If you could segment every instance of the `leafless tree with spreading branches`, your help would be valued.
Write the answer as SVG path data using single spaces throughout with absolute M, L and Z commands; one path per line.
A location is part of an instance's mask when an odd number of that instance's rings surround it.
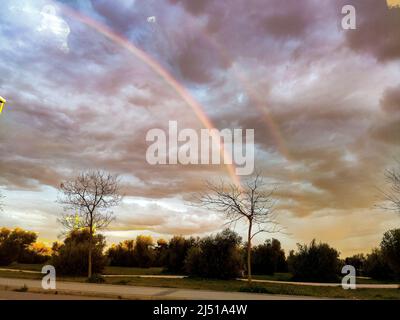
M 228 221 L 228 224 L 234 224 L 243 219 L 247 224 L 247 265 L 248 281 L 250 284 L 252 280 L 251 269 L 251 257 L 252 241 L 255 236 L 263 232 L 270 233 L 282 232 L 283 230 L 275 220 L 276 216 L 274 209 L 276 201 L 273 197 L 275 189 L 269 190 L 265 190 L 266 184 L 259 173 L 253 177 L 241 186 L 232 183 L 228 184 L 221 182 L 218 185 L 207 181 L 207 191 L 197 198 L 199 205 L 208 209 L 222 213 Z
M 399 166 L 396 170 L 396 168 L 386 170 L 385 173 L 386 182 L 390 185 L 388 190 L 383 190 L 381 191 L 386 202 L 386 205 L 382 206 L 385 209 L 389 210 L 394 211 L 400 215 L 400 161 Z
M 61 193 L 58 202 L 64 206 L 64 212 L 59 220 L 67 231 L 83 228 L 89 230 L 88 269 L 88 277 L 92 277 L 92 248 L 93 236 L 96 230 L 101 230 L 107 227 L 114 219 L 114 215 L 110 208 L 117 206 L 121 202 L 122 198 L 120 191 L 118 176 L 100 171 L 88 171 L 81 173 L 74 179 L 61 183 L 60 188 Z

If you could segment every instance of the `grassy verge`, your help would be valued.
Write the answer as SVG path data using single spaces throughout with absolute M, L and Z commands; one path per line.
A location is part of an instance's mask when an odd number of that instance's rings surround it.
M 106 284 L 123 285 L 150 286 L 172 288 L 222 291 L 239 292 L 248 292 L 270 294 L 297 295 L 315 297 L 337 298 L 344 299 L 400 299 L 400 289 L 367 289 L 345 290 L 340 287 L 322 287 L 295 285 L 274 283 L 255 283 L 249 287 L 245 282 L 234 280 L 219 280 L 191 278 L 179 279 L 159 279 L 132 277 L 120 277 L 105 278 Z M 41 279 L 43 275 L 18 272 L 6 271 L 0 271 L 0 277 L 32 279 Z M 61 281 L 70 281 L 85 282 L 87 278 L 81 277 L 57 277 Z M 117 272 L 117 269 L 112 269 L 107 272 Z M 282 280 L 285 276 L 275 275 Z M 132 269 L 131 274 L 137 274 Z M 267 280 L 277 280 L 274 277 Z
M 261 280 L 265 280 L 282 281 L 292 281 L 292 274 L 290 273 L 276 273 L 273 275 L 253 275 L 253 279 Z
M 235 292 L 248 292 L 274 294 L 310 296 L 317 297 L 337 298 L 348 299 L 400 299 L 400 289 L 367 289 L 345 290 L 340 287 L 319 287 L 283 284 L 269 283 L 260 283 L 254 284 L 250 287 L 245 283 L 241 281 L 233 280 L 226 281 L 222 280 L 198 279 L 194 278 L 178 279 L 159 279 L 137 278 L 122 278 L 106 279 L 106 282 L 112 284 L 120 284 L 142 286 L 152 286 L 174 288 L 194 289 L 203 290 L 228 291 Z
M 163 273 L 163 268 L 140 268 L 120 267 L 109 266 L 107 267 L 106 267 L 103 273 L 105 275 L 162 275 Z
M 41 272 L 43 265 L 41 264 L 18 264 L 14 263 L 8 266 L 1 266 L 0 268 L 11 269 L 17 270 L 21 270 L 36 271 Z

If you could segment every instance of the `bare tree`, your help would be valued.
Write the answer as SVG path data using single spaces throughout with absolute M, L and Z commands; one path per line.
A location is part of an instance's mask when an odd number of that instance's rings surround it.
M 400 215 L 400 161 L 399 163 L 399 169 L 394 169 L 396 168 L 386 170 L 385 175 L 386 181 L 389 185 L 389 189 L 381 191 L 384 197 L 384 199 L 387 203 L 387 205 L 381 206 L 385 209 L 394 211 Z
M 58 202 L 64 206 L 64 212 L 59 220 L 66 230 L 71 230 L 84 228 L 89 231 L 88 268 L 88 277 L 92 277 L 92 248 L 93 236 L 96 231 L 106 228 L 114 219 L 114 215 L 110 208 L 119 205 L 122 199 L 119 189 L 119 181 L 117 176 L 100 171 L 88 171 L 80 174 L 74 179 L 61 183 L 60 187 L 61 195 Z
M 234 184 L 225 184 L 222 182 L 218 185 L 208 182 L 207 183 L 208 192 L 201 194 L 199 198 L 200 205 L 214 211 L 220 212 L 229 220 L 227 224 L 235 224 L 242 219 L 247 222 L 247 263 L 248 281 L 250 284 L 252 279 L 251 272 L 251 257 L 252 241 L 254 237 L 260 233 L 264 232 L 271 233 L 280 232 L 284 229 L 279 227 L 275 220 L 275 214 L 274 210 L 275 202 L 273 195 L 274 189 L 267 191 L 264 188 L 266 184 L 260 174 L 257 174 L 241 187 Z

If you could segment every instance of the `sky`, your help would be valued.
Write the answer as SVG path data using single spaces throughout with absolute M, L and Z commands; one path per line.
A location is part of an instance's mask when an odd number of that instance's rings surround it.
M 383 232 L 400 226 L 400 216 L 377 208 L 381 201 L 380 188 L 385 188 L 384 170 L 395 166 L 400 155 L 400 8 L 389 8 L 385 0 L 245 0 L 218 1 L 214 0 L 123 0 L 119 1 L 91 0 L 73 1 L 3 0 L 0 15 L 0 95 L 8 100 L 0 119 L 0 185 L 4 206 L 0 219 L 0 226 L 19 227 L 38 232 L 40 240 L 51 244 L 63 232 L 57 219 L 63 211 L 57 201 L 59 184 L 84 170 L 97 169 L 120 175 L 125 197 L 120 206 L 114 209 L 116 220 L 104 233 L 110 243 L 132 238 L 139 234 L 148 234 L 156 238 L 168 238 L 175 234 L 202 236 L 220 231 L 226 221 L 220 214 L 190 205 L 193 196 L 204 189 L 204 179 L 229 179 L 225 166 L 209 165 L 149 165 L 146 160 L 146 133 L 152 128 L 168 128 L 168 121 L 177 121 L 180 128 L 205 128 L 188 102 L 188 96 L 200 106 L 207 119 L 218 129 L 231 128 L 255 129 L 255 165 L 271 186 L 278 186 L 276 191 L 278 222 L 287 229 L 285 234 L 260 234 L 255 240 L 258 244 L 272 237 L 278 238 L 286 250 L 295 249 L 297 243 L 308 243 L 314 238 L 329 243 L 345 256 L 370 250 L 379 245 Z M 357 22 L 355 30 L 343 30 L 341 9 L 346 3 L 355 6 Z M 244 225 L 237 225 L 235 230 L 244 236 L 246 229 Z

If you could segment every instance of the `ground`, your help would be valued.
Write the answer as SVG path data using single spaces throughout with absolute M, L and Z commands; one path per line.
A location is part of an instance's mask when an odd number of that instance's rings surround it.
M 250 288 L 246 282 L 235 280 L 216 280 L 189 278 L 179 279 L 157 278 L 144 278 L 134 277 L 131 275 L 160 275 L 162 272 L 161 268 L 139 269 L 141 268 L 124 268 L 108 267 L 103 274 L 113 275 L 115 276 L 104 278 L 107 284 L 131 286 L 171 288 L 220 291 L 223 292 L 249 292 L 269 294 L 298 296 L 319 297 L 353 299 L 400 299 L 400 289 L 384 288 L 386 289 L 366 289 L 362 288 L 354 290 L 345 290 L 340 287 L 331 287 L 315 286 L 297 285 L 282 283 L 254 283 Z M 0 271 L 0 277 L 9 278 L 41 279 L 42 275 L 39 273 L 29 273 L 10 271 Z M 290 279 L 288 274 L 277 274 L 274 276 L 254 276 L 258 279 L 263 279 L 283 281 Z M 37 271 L 41 270 L 41 265 L 15 265 L 7 268 Z M 85 282 L 85 277 L 56 277 L 60 281 Z M 373 281 L 369 279 L 359 278 L 358 283 L 375 283 L 378 281 Z

